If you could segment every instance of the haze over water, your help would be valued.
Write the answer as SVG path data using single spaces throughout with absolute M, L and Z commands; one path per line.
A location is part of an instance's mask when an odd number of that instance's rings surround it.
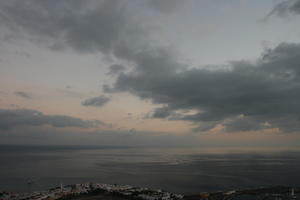
M 41 190 L 57 186 L 61 183 L 68 184 L 87 182 L 98 182 L 114 184 L 128 184 L 153 188 L 159 188 L 178 193 L 194 193 L 204 191 L 224 190 L 272 185 L 300 185 L 300 150 L 291 151 L 264 149 L 226 149 L 182 148 L 150 148 L 75 146 L 0 146 L 0 153 L 0 189 L 22 192 Z M 31 185 L 26 184 L 30 179 Z

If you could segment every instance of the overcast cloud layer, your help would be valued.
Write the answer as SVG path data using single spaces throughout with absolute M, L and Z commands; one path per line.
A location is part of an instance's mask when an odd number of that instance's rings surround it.
M 128 66 L 118 65 L 111 66 L 109 74 L 116 76 L 116 80 L 110 85 L 104 85 L 105 92 L 109 93 L 128 92 L 141 98 L 150 100 L 161 107 L 153 111 L 150 117 L 189 121 L 195 124 L 195 131 L 208 131 L 219 125 L 223 126 L 225 131 L 247 131 L 277 128 L 285 132 L 300 132 L 300 45 L 296 43 L 282 43 L 276 47 L 265 51 L 256 61 L 235 61 L 225 66 L 219 66 L 215 69 L 197 68 L 190 67 L 178 59 L 180 58 L 171 48 L 155 43 L 148 39 L 145 28 L 131 23 L 130 18 L 130 1 L 115 0 L 93 1 L 83 5 L 82 1 L 44 1 L 32 0 L 30 1 L 1 1 L 1 21 L 12 30 L 17 30 L 27 34 L 32 39 L 41 40 L 54 50 L 61 50 L 65 48 L 70 48 L 79 52 L 100 52 L 106 55 L 110 55 L 129 64 L 132 68 L 127 72 L 122 72 Z M 148 6 L 164 14 L 168 14 L 181 6 L 179 1 L 151 1 Z M 37 122 L 48 123 L 55 126 L 87 126 L 86 122 L 76 119 L 67 118 L 68 123 L 59 124 L 53 117 L 37 114 L 43 118 Z M 278 4 L 271 13 L 282 13 L 286 12 L 299 13 L 300 2 L 291 0 Z M 100 96 L 81 102 L 87 106 L 102 106 L 110 99 Z M 2 127 L 15 125 L 9 122 L 2 123 Z M 35 117 L 35 113 L 29 116 Z M 165 6 L 169 4 L 173 6 Z

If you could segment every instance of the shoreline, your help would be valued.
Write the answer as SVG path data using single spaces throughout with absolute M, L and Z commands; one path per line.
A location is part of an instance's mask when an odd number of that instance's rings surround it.
M 0 200 L 25 200 L 29 199 L 46 200 L 60 200 L 83 199 L 87 198 L 88 199 L 106 199 L 109 195 L 110 199 L 127 199 L 150 200 L 179 200 L 224 199 L 233 199 L 236 197 L 250 196 L 255 199 L 259 199 L 263 197 L 267 198 L 284 199 L 295 199 L 299 198 L 298 194 L 300 193 L 300 187 L 280 186 L 274 186 L 233 190 L 227 191 L 205 192 L 200 192 L 197 194 L 177 194 L 158 189 L 151 189 L 144 187 L 139 187 L 128 185 L 109 184 L 99 183 L 82 183 L 80 184 L 75 184 L 57 187 L 49 189 L 49 190 L 26 193 L 17 193 L 0 191 Z

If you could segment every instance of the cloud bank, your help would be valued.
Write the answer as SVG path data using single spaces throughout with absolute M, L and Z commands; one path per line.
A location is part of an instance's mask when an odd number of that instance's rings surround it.
M 221 124 L 228 130 L 233 131 L 238 131 L 257 130 L 269 128 L 278 128 L 284 131 L 299 131 L 300 118 L 299 113 L 300 103 L 300 78 L 299 74 L 300 58 L 300 44 L 283 43 L 278 46 L 265 52 L 263 56 L 254 63 L 243 61 L 232 62 L 230 65 L 223 69 L 213 70 L 194 68 L 176 72 L 177 67 L 181 65 L 167 54 L 160 53 L 156 54 L 143 54 L 136 57 L 136 68 L 132 71 L 126 74 L 121 74 L 111 88 L 106 91 L 122 92 L 126 91 L 145 99 L 150 99 L 156 104 L 162 104 L 164 106 L 154 111 L 153 117 L 158 118 L 165 118 L 190 121 L 201 124 L 206 123 L 211 123 L 210 128 L 205 130 L 213 129 L 216 125 Z M 194 114 L 184 114 L 183 110 L 192 110 L 197 112 Z
M 79 118 L 72 117 L 63 115 L 46 115 L 41 112 L 35 110 L 23 109 L 9 110 L 11 109 L 0 109 L 0 130 L 6 130 L 23 127 L 40 126 L 47 125 L 58 128 L 76 127 L 83 128 L 88 128 L 100 126 L 106 124 L 98 120 L 83 120 Z

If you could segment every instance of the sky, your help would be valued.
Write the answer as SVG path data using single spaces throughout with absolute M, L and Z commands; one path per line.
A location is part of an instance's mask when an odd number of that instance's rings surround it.
M 300 0 L 232 0 L 228 1 L 208 0 L 52 0 L 28 0 L 24 1 L 12 0 L 2 0 L 0 4 L 0 144 L 123 145 L 136 146 L 225 146 L 298 147 L 300 143 L 300 20 Z

